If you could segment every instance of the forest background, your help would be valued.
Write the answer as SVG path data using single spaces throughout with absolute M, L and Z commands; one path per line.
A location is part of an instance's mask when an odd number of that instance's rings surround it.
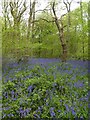
M 3 0 L 2 3 L 2 12 L 3 12 L 0 18 L 0 22 L 2 25 L 2 55 L 3 57 L 20 59 L 20 58 L 25 57 L 25 59 L 28 57 L 49 58 L 61 58 L 64 62 L 65 60 L 74 58 L 75 59 L 81 59 L 85 60 L 88 59 L 88 1 L 84 2 L 82 1 L 84 0 L 46 0 L 41 2 L 36 0 L 32 0 L 28 1 L 29 0 L 22 0 L 24 1 L 19 0 L 11 1 Z M 44 9 L 42 9 L 42 6 L 44 6 Z M 45 3 L 45 5 L 41 5 Z M 78 7 L 75 6 L 77 5 Z

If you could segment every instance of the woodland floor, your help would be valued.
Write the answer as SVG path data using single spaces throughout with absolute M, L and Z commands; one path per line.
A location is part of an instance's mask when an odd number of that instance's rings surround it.
M 68 118 L 73 118 L 80 119 L 78 118 L 87 119 L 88 115 L 88 71 L 89 73 L 88 66 L 88 61 L 76 60 L 69 60 L 65 63 L 62 63 L 60 59 L 52 58 L 54 59 L 38 58 L 30 58 L 27 63 L 20 62 L 19 64 L 13 60 L 6 64 L 3 64 L 2 69 L 2 82 L 3 82 L 2 86 L 2 90 L 3 94 L 2 95 L 3 99 L 2 118 L 63 118 L 61 119 Z

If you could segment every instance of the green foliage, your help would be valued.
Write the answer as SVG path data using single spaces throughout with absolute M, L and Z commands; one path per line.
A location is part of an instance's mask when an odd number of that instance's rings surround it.
M 61 57 L 62 49 L 61 44 L 59 40 L 58 31 L 56 26 L 54 22 L 49 22 L 53 20 L 52 14 L 47 12 L 43 12 L 36 17 L 37 21 L 37 22 L 34 23 L 34 28 L 33 32 L 31 29 L 30 34 L 30 39 L 27 39 L 27 27 L 26 22 L 23 18 L 22 20 L 20 28 L 17 30 L 12 27 L 9 27 L 9 25 L 7 25 L 8 27 L 6 30 L 4 27 L 4 18 L 2 18 L 3 31 L 2 32 L 2 46 L 3 56 L 7 56 L 10 55 L 14 57 L 24 56 L 26 54 L 32 57 L 36 57 L 51 58 L 55 58 Z M 83 9 L 83 26 L 82 23 L 81 12 L 80 8 L 78 8 L 70 12 L 70 18 L 71 24 L 69 27 L 69 32 L 68 34 L 67 27 L 64 28 L 64 38 L 65 40 L 69 40 L 67 44 L 68 48 L 68 57 L 69 59 L 74 57 L 75 58 L 80 59 L 78 58 L 83 59 L 84 57 L 85 61 L 88 57 L 88 27 L 87 22 L 88 16 L 87 3 L 83 3 L 82 5 Z M 68 25 L 68 15 L 66 15 L 63 19 L 63 23 L 64 25 Z M 18 52 L 17 54 L 17 50 L 18 48 Z M 83 51 L 84 48 L 84 53 Z M 32 35 L 33 33 L 33 37 Z
M 87 99 L 88 87 L 88 79 L 87 74 L 83 74 L 83 76 L 81 75 L 83 71 L 85 72 L 87 70 L 80 71 L 79 68 L 73 69 L 73 66 L 70 64 L 63 63 L 61 64 L 48 64 L 48 68 L 44 66 L 40 65 L 36 65 L 29 70 L 28 68 L 29 67 L 24 65 L 24 69 L 19 70 L 19 68 L 16 68 L 12 69 L 16 71 L 8 78 L 11 80 L 6 81 L 7 79 L 7 74 L 8 73 L 4 74 L 3 81 L 3 114 L 4 118 L 12 118 L 10 117 L 17 118 L 55 118 L 72 118 L 79 117 L 87 118 L 88 116 L 88 103 Z M 11 73 L 12 70 L 7 71 Z

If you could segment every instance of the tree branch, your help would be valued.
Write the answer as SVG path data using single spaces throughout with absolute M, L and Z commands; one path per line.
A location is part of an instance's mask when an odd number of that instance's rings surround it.
M 30 23 L 39 22 L 41 20 L 45 21 L 49 23 L 51 22 L 55 22 L 55 20 L 53 20 L 51 21 L 43 18 L 39 18 L 41 19 L 33 21 Z

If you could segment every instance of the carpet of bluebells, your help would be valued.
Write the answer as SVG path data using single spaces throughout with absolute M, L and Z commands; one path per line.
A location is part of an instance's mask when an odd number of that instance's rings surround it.
M 41 58 L 35 59 L 36 58 L 32 59 L 31 59 L 26 63 L 20 62 L 22 63 L 11 62 L 6 65 L 7 66 L 3 65 L 2 78 L 2 83 L 3 81 L 2 88 L 2 97 L 3 103 L 2 114 L 2 118 L 31 118 L 63 118 L 61 119 L 67 118 L 84 119 L 88 117 L 88 65 L 87 61 L 72 60 L 65 63 L 63 63 L 58 59 L 39 59 Z

